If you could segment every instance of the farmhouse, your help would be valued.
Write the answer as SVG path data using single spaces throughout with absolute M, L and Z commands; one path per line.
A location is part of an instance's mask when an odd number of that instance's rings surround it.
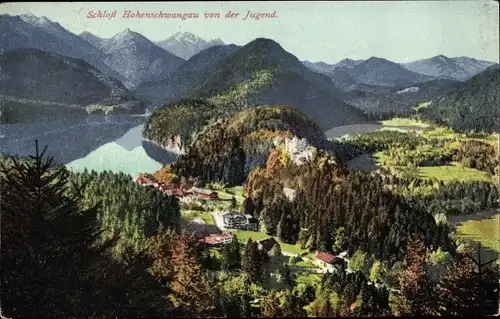
M 234 237 L 233 235 L 228 233 L 223 233 L 225 234 L 210 234 L 200 239 L 200 242 L 208 246 L 218 246 L 230 243 L 232 242 Z
M 218 195 L 217 192 L 194 187 L 187 192 L 192 193 L 193 196 L 202 199 L 218 199 Z
M 337 266 L 341 266 L 341 267 L 345 266 L 345 261 L 341 255 L 334 255 L 329 253 L 323 252 L 316 252 L 314 262 L 317 266 L 324 270 L 331 272 L 335 271 L 335 267 Z

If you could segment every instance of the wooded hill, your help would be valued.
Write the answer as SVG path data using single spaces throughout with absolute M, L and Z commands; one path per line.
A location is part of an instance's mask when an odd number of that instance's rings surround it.
M 462 84 L 458 89 L 448 93 L 434 101 L 426 107 L 419 109 L 419 114 L 424 118 L 442 125 L 446 125 L 457 131 L 466 132 L 472 131 L 479 132 L 492 132 L 500 130 L 500 114 L 498 106 L 500 105 L 500 70 L 497 64 L 491 67 Z
M 285 138 L 299 137 L 305 138 L 313 145 L 318 145 L 323 142 L 325 138 L 321 129 L 310 117 L 295 109 L 283 106 L 262 106 L 246 109 L 229 118 L 220 121 L 208 127 L 198 136 L 185 155 L 181 155 L 173 166 L 178 176 L 193 177 L 199 177 L 205 182 L 218 181 L 234 185 L 242 184 L 253 167 L 264 164 L 271 149 L 276 147 L 275 142 L 281 143 Z
M 83 61 L 53 53 L 45 52 L 34 49 L 24 49 L 16 51 L 5 52 L 0 55 L 0 66 L 2 70 L 2 76 L 0 80 L 0 92 L 3 102 L 1 108 L 2 113 L 0 120 L 7 122 L 13 122 L 25 119 L 32 119 L 42 115 L 86 115 L 97 111 L 110 114 L 125 113 L 144 113 L 145 103 L 131 95 L 121 82 L 105 75 L 101 72 Z

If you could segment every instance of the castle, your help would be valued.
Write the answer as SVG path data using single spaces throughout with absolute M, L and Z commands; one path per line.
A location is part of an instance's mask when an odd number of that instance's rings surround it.
M 288 154 L 293 162 L 297 165 L 302 165 L 307 161 L 313 159 L 315 149 L 309 145 L 307 139 L 304 138 L 300 139 L 295 136 L 291 139 L 285 139 L 285 149 Z

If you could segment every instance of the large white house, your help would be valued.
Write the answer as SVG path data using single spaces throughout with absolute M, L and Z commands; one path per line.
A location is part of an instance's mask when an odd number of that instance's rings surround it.
M 221 219 L 223 223 L 223 227 L 229 229 L 241 229 L 256 230 L 257 226 L 256 221 L 251 215 L 245 215 L 241 213 L 237 212 L 224 212 L 219 214 Z

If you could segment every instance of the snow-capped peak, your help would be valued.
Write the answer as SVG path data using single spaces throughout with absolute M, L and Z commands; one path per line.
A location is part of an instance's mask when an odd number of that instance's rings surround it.
M 20 15 L 21 19 L 26 22 L 35 25 L 41 25 L 45 24 L 52 23 L 51 21 L 44 16 L 38 17 L 31 13 L 26 13 L 28 14 L 24 14 Z
M 128 28 L 126 28 L 126 29 L 118 34 L 116 35 L 118 36 L 122 36 L 127 35 L 132 33 L 132 31 Z
M 192 33 L 188 32 L 178 32 L 174 34 L 170 39 L 174 41 L 182 41 L 194 43 L 199 41 L 202 40 L 201 38 Z
M 112 39 L 116 41 L 123 40 L 130 40 L 138 38 L 141 38 L 140 34 L 138 34 L 128 28 L 126 28 L 126 29 L 119 33 L 113 36 Z

